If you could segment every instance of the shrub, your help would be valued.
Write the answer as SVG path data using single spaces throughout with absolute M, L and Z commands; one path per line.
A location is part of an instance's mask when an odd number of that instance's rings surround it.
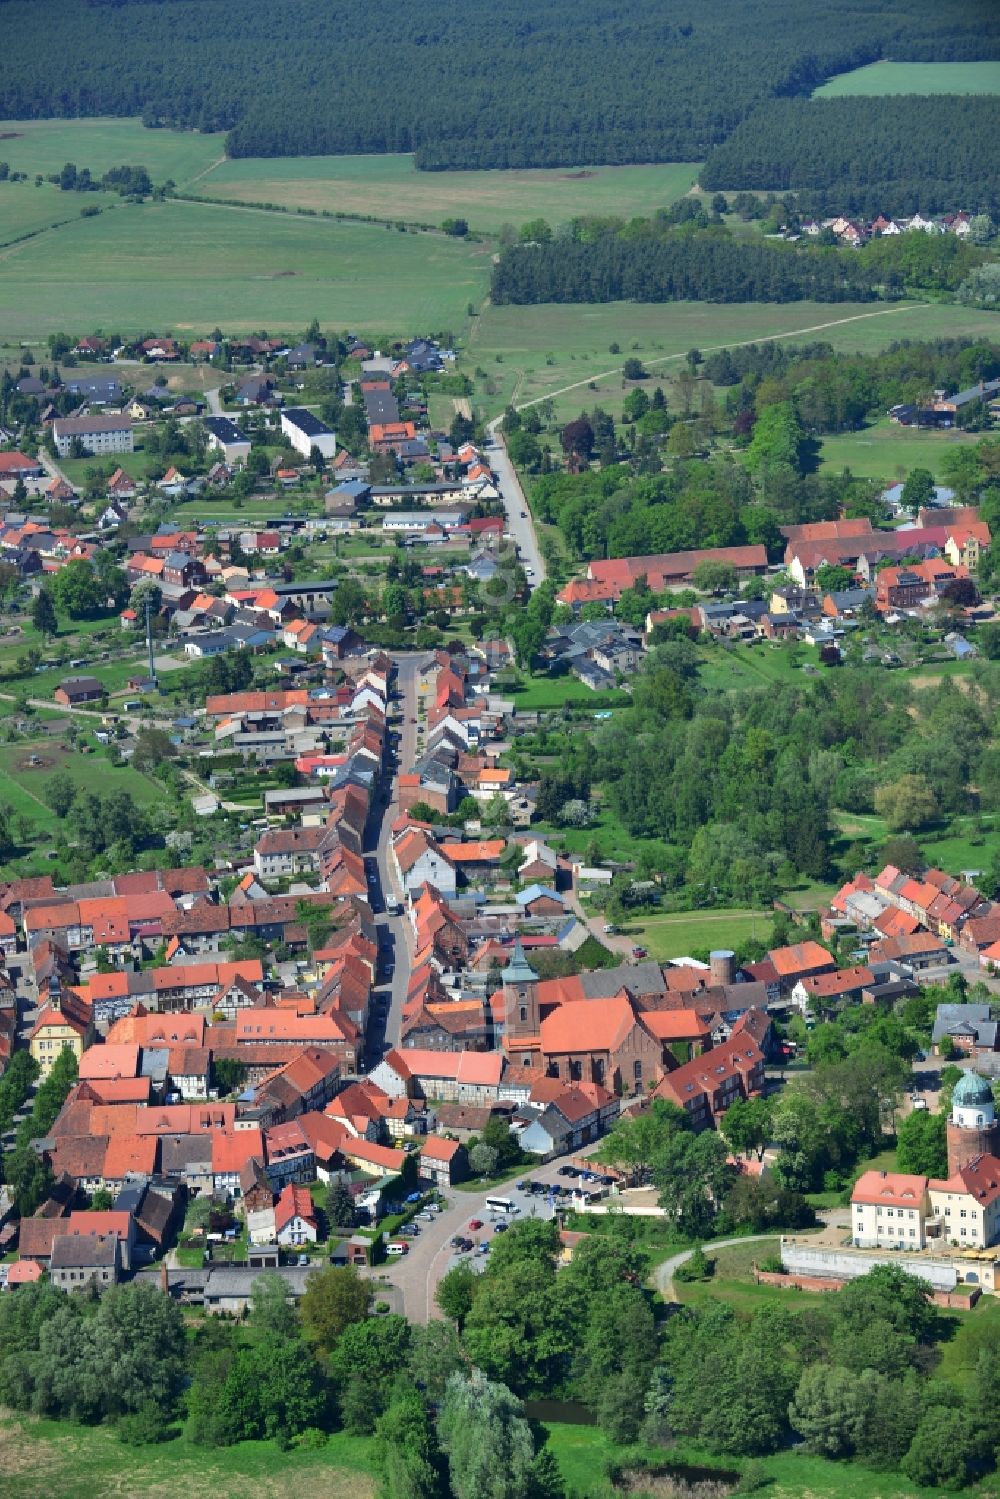
M 688 1260 L 680 1265 L 674 1273 L 674 1278 L 682 1282 L 689 1282 L 708 1279 L 714 1273 L 715 1261 L 707 1257 L 700 1246 L 692 1254 Z

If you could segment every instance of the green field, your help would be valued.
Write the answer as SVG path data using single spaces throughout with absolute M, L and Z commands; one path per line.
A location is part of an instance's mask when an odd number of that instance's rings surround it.
M 169 1495 L 173 1499 L 202 1499 L 224 1492 L 229 1499 L 323 1499 L 334 1494 L 339 1499 L 369 1499 L 375 1490 L 371 1477 L 370 1439 L 335 1433 L 320 1451 L 282 1451 L 272 1442 L 247 1442 L 216 1452 L 195 1446 L 183 1438 L 152 1447 L 124 1449 L 109 1429 L 16 1417 L 0 1422 L 0 1466 L 4 1472 L 3 1493 L 11 1499 L 34 1499 L 43 1493 L 66 1499 L 90 1499 L 94 1493 L 122 1496 Z
M 465 320 L 467 304 L 483 299 L 489 275 L 489 252 L 440 235 L 403 234 L 383 228 L 264 213 L 255 210 L 178 202 L 122 206 L 4 251 L 0 259 L 0 331 L 33 338 L 64 328 L 114 327 L 123 331 L 153 328 L 202 333 L 220 324 L 230 331 L 304 328 L 314 316 L 328 327 L 360 326 L 373 332 L 459 329 Z
M 67 774 L 79 788 L 105 795 L 114 790 L 123 790 L 129 793 L 139 805 L 149 805 L 164 798 L 163 787 L 129 766 L 114 767 L 104 756 L 100 747 L 91 739 L 95 751 L 89 755 L 67 750 L 59 740 L 44 740 L 0 746 L 0 804 L 5 803 L 37 824 L 41 829 L 52 830 L 59 826 L 59 821 L 44 799 L 48 781 L 57 773 Z M 30 766 L 29 759 L 32 754 L 37 754 L 42 763 L 38 766 Z M 75 721 L 82 727 L 83 719 Z
M 715 910 L 664 914 L 644 917 L 628 924 L 628 933 L 637 943 L 646 947 L 654 959 L 661 962 L 688 955 L 696 948 L 720 949 L 737 947 L 748 939 L 768 940 L 774 913 L 763 911 L 735 910 Z
M 169 1495 L 171 1499 L 204 1499 L 223 1492 L 231 1499 L 371 1499 L 374 1493 L 372 1439 L 335 1432 L 322 1449 L 281 1451 L 275 1442 L 246 1442 L 218 1451 L 195 1446 L 182 1437 L 153 1447 L 123 1448 L 109 1429 L 12 1415 L 0 1427 L 0 1461 L 4 1475 L 3 1493 L 11 1499 L 36 1499 L 41 1493 L 64 1499 L 89 1499 L 96 1492 L 124 1499 Z M 890 1474 L 878 1474 L 855 1465 L 833 1462 L 792 1451 L 765 1457 L 761 1464 L 770 1481 L 764 1492 L 776 1499 L 913 1499 L 913 1487 Z M 607 1461 L 622 1452 L 597 1427 L 544 1422 L 544 1429 L 568 1490 L 579 1499 L 606 1499 L 611 1491 L 604 1476 Z M 741 1462 L 687 1449 L 663 1452 L 664 1461 L 679 1458 L 700 1466 L 739 1470 Z M 923 1499 L 934 1499 L 945 1491 L 922 1488 Z M 989 1480 L 982 1494 L 996 1493 Z M 992 1330 L 981 1317 L 983 1335 Z
M 941 483 L 940 462 L 947 453 L 963 446 L 976 445 L 982 434 L 967 434 L 956 430 L 948 431 L 919 430 L 898 425 L 885 418 L 873 426 L 859 432 L 831 435 L 822 440 L 821 471 L 840 473 L 846 466 L 858 477 L 881 479 L 888 484 L 902 478 L 914 467 L 926 468 Z
M 1000 94 L 1000 61 L 974 61 L 967 62 L 914 63 L 910 62 L 879 62 L 833 77 L 814 92 L 815 97 L 957 94 Z
M 999 314 L 936 304 L 819 304 L 807 302 L 780 304 L 711 304 L 698 301 L 655 304 L 615 303 L 595 305 L 486 306 L 470 332 L 466 364 L 482 367 L 489 382 L 477 381 L 476 402 L 490 415 L 499 413 L 512 398 L 519 406 L 552 397 L 558 419 L 567 419 L 585 407 L 620 408 L 623 395 L 621 367 L 623 358 L 638 353 L 650 371 L 651 383 L 678 367 L 689 348 L 711 349 L 777 337 L 829 342 L 837 350 L 874 353 L 900 338 L 998 336 Z M 620 355 L 609 354 L 612 342 L 619 344 Z
M 697 163 L 503 171 L 419 172 L 410 155 L 361 155 L 263 159 L 249 158 L 222 161 L 199 181 L 197 192 L 243 202 L 263 202 L 438 225 L 446 217 L 463 217 L 476 230 L 495 231 L 508 222 L 516 226 L 541 215 L 554 225 L 583 214 L 647 215 L 680 197 L 695 183 Z
M 0 121 L 0 160 L 7 160 L 12 171 L 46 175 L 59 172 L 66 162 L 72 162 L 80 169 L 87 167 L 93 176 L 99 176 L 112 167 L 126 164 L 146 166 L 154 183 L 171 179 L 181 188 L 224 155 L 224 135 L 145 128 L 138 119 L 76 118 L 20 121 Z M 68 200 L 81 203 L 91 201 L 89 196 L 66 194 Z
M 31 182 L 2 182 L 0 186 L 0 248 L 25 235 L 79 218 L 81 206 L 104 205 L 117 200 L 105 193 L 89 194 L 85 201 L 81 195 L 63 193 L 52 184 L 46 183 L 36 186 Z

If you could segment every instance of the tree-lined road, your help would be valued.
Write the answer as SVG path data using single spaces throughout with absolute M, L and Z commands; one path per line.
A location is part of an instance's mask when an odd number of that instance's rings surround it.
M 508 455 L 500 428 L 501 417 L 489 422 L 487 430 L 489 440 L 488 460 L 496 476 L 507 517 L 507 531 L 514 539 L 527 575 L 529 585 L 533 588 L 546 579 L 546 571 L 539 547 L 530 511 L 514 466 Z

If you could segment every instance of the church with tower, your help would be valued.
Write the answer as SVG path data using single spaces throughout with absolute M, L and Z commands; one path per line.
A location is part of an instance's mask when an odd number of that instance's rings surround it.
M 629 990 L 617 985 L 614 993 L 587 993 L 584 989 L 573 999 L 565 995 L 565 981 L 540 982 L 517 938 L 506 966 L 502 971 L 501 1015 L 497 1015 L 497 995 L 493 999 L 495 1019 L 502 1028 L 502 1048 L 512 1068 L 535 1069 L 569 1084 L 596 1084 L 620 1095 L 647 1091 L 664 1076 L 663 1046 L 643 1021 L 642 1012 Z M 602 974 L 585 975 L 599 986 Z

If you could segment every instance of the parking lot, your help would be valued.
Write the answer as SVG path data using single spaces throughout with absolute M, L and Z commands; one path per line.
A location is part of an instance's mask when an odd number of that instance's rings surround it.
M 530 1217 L 552 1219 L 557 1204 L 566 1208 L 583 1205 L 583 1197 L 574 1196 L 574 1190 L 607 1195 L 608 1187 L 597 1180 L 589 1181 L 565 1173 L 575 1169 L 553 1161 L 499 1186 L 464 1192 L 449 1187 L 443 1194 L 443 1210 L 428 1217 L 420 1216 L 415 1220 L 416 1235 L 405 1239 L 409 1248 L 404 1255 L 392 1257 L 378 1269 L 401 1290 L 408 1318 L 421 1323 L 439 1315 L 434 1299 L 435 1287 L 446 1272 L 456 1264 L 467 1263 L 479 1268 L 488 1262 L 490 1244 L 505 1225 Z M 486 1198 L 508 1198 L 514 1210 L 509 1214 L 488 1208 Z M 453 1241 L 459 1238 L 472 1244 L 470 1249 L 459 1248 Z M 542 1190 L 526 1191 L 528 1183 L 534 1183 Z

